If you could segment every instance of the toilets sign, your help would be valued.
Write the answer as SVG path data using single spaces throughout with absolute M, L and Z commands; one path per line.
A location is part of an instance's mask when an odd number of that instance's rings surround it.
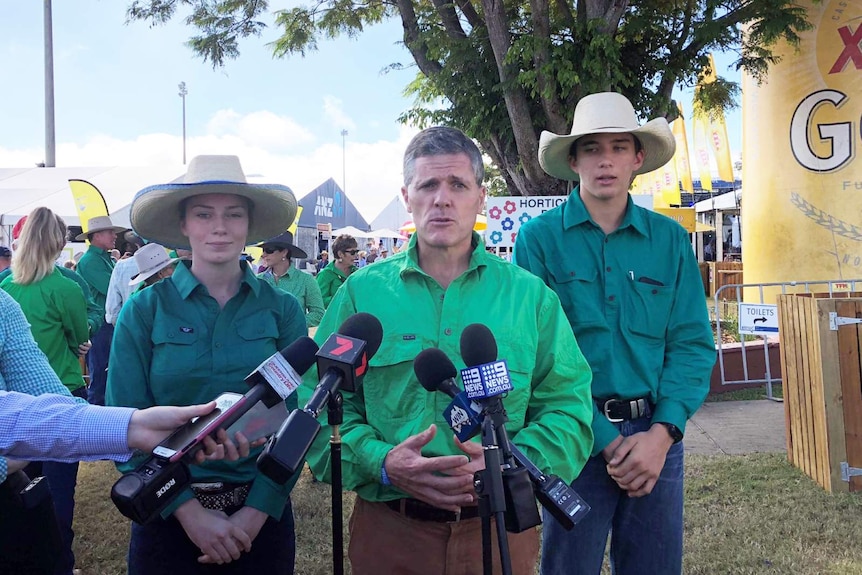
M 778 333 L 778 314 L 776 305 L 740 303 L 738 321 L 740 334 L 758 335 L 767 335 L 771 333 Z

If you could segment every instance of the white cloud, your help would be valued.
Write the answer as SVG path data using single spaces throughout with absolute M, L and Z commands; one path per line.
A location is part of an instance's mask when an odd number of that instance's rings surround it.
M 330 95 L 324 96 L 323 109 L 327 121 L 335 128 L 339 130 L 346 129 L 349 131 L 355 131 L 356 126 L 352 119 L 344 112 L 342 100 Z
M 395 141 L 362 142 L 348 137 L 344 157 L 341 142 L 310 145 L 315 140 L 312 134 L 293 120 L 264 111 L 243 115 L 230 110 L 222 110 L 209 121 L 207 135 L 187 138 L 187 158 L 202 154 L 231 154 L 240 156 L 245 172 L 261 182 L 266 181 L 289 185 L 299 199 L 331 177 L 341 186 L 346 172 L 346 191 L 349 198 L 369 223 L 399 193 L 402 182 L 402 158 L 404 150 L 417 129 L 402 127 Z M 56 158 L 58 167 L 91 166 L 113 166 L 180 165 L 182 160 L 182 137 L 154 132 L 129 140 L 123 140 L 100 134 L 91 136 L 83 141 L 58 143 Z M 45 157 L 42 148 L 15 149 L 0 147 L 0 166 L 30 168 Z M 282 136 L 266 137 L 263 120 L 281 129 Z M 304 141 L 304 146 L 288 145 L 286 134 L 294 135 L 294 142 Z

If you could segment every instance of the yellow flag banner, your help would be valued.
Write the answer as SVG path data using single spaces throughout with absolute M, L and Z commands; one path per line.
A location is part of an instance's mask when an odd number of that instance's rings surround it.
M 92 217 L 106 216 L 110 215 L 104 198 L 99 190 L 91 183 L 84 180 L 74 179 L 70 179 L 69 184 L 79 218 L 82 230 L 85 234 L 88 230 L 88 222 Z
M 663 198 L 663 205 L 674 206 L 680 206 L 681 202 L 681 197 L 679 185 L 679 179 L 677 173 L 675 162 L 670 161 L 657 171 L 661 173 L 661 184 L 660 193 Z
M 710 147 L 707 141 L 708 125 L 708 119 L 701 113 L 696 112 L 693 119 L 694 129 L 695 164 L 697 168 L 701 183 L 701 188 L 706 191 L 712 191 L 712 179 L 710 165 Z
M 671 123 L 672 132 L 676 141 L 676 150 L 674 158 L 677 174 L 683 190 L 689 193 L 693 193 L 694 189 L 691 173 L 691 167 L 689 157 L 689 151 L 685 127 L 684 116 L 682 106 L 678 102 L 679 117 Z
M 746 283 L 780 282 L 800 280 L 836 281 L 862 277 L 862 161 L 859 125 L 862 107 L 862 0 L 799 0 L 813 29 L 800 33 L 798 48 L 781 43 L 775 49 L 779 62 L 770 66 L 768 82 L 759 83 L 747 76 L 743 76 L 743 179 L 746 191 L 742 206 L 742 241 Z
M 292 224 L 288 227 L 288 231 L 295 236 L 297 229 L 299 220 L 303 210 L 303 206 L 298 205 L 296 215 L 294 220 Z

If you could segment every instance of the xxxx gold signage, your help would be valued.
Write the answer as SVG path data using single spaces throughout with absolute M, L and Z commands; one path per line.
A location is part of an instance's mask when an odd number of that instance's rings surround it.
M 770 68 L 766 81 L 760 86 L 748 76 L 743 79 L 743 173 L 744 199 L 742 209 L 743 260 L 747 283 L 805 280 L 836 280 L 862 278 L 862 161 L 858 156 L 862 138 L 862 0 L 835 0 L 820 3 L 802 2 L 815 29 L 802 34 L 798 52 L 788 45 L 777 49 L 782 61 Z
M 676 221 L 690 233 L 694 232 L 696 227 L 696 216 L 694 208 L 671 208 L 655 207 L 654 211 L 670 218 Z

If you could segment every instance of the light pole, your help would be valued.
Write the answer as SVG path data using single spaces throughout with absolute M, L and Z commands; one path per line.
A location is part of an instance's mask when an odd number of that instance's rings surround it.
M 182 98 L 182 115 L 183 147 L 183 165 L 187 164 L 186 163 L 186 115 L 185 98 L 188 92 L 186 86 L 185 81 L 179 83 L 178 87 L 179 91 L 178 95 Z
M 346 194 L 346 136 L 348 135 L 348 131 L 344 128 L 341 133 L 343 144 L 343 172 L 342 191 Z
M 55 124 L 53 56 L 52 15 L 52 0 L 45 0 L 43 8 L 44 50 L 45 104 L 45 159 L 44 166 L 49 167 L 55 167 L 56 163 L 55 158 L 56 147 L 55 142 Z

